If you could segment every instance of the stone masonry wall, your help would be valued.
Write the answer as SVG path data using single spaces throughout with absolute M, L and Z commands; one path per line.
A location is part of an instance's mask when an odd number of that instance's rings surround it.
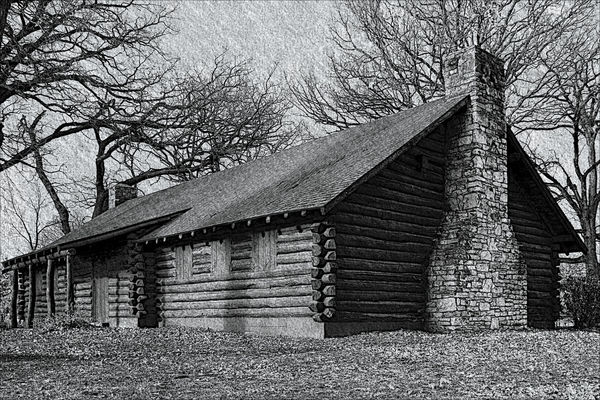
M 448 125 L 449 145 L 445 193 L 448 210 L 445 215 L 440 234 L 431 257 L 428 273 L 427 327 L 433 331 L 472 330 L 526 326 L 527 306 L 527 290 L 526 267 L 520 255 L 517 242 L 508 217 L 508 189 L 506 127 L 504 113 L 504 77 L 502 61 L 477 47 L 473 47 L 448 56 L 445 74 L 447 94 L 469 93 L 470 103 L 465 113 L 454 118 Z

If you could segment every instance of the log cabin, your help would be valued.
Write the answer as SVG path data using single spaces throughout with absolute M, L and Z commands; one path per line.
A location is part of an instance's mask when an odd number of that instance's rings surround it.
M 115 189 L 115 207 L 40 250 L 3 262 L 4 271 L 13 274 L 12 325 L 32 326 L 34 318 L 64 312 L 79 312 L 104 324 L 117 327 L 190 326 L 222 330 L 323 338 L 373 330 L 422 329 L 439 332 L 526 327 L 553 328 L 560 311 L 558 254 L 585 251 L 585 247 L 538 174 L 533 163 L 507 125 L 504 112 L 504 75 L 502 61 L 476 46 L 450 54 L 445 65 L 446 96 L 426 104 L 305 143 L 275 154 L 138 198 L 136 189 L 119 184 Z

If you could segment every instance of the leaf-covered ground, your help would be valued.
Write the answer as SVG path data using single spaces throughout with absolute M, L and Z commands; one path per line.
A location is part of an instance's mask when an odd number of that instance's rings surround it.
M 563 331 L 533 331 L 489 333 L 473 335 L 445 335 L 406 331 L 366 334 L 345 338 L 324 340 L 279 338 L 210 332 L 194 329 L 166 328 L 142 330 L 123 330 L 107 328 L 89 328 L 47 332 L 21 329 L 0 331 L 0 398 L 49 399 L 86 399 L 90 398 L 157 399 L 366 399 L 370 398 L 451 399 L 499 398 L 514 399 L 600 399 L 600 336 L 599 332 Z

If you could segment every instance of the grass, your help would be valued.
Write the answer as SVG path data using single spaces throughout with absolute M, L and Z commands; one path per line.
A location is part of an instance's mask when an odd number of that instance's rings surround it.
M 51 331 L 19 329 L 0 331 L 0 398 L 46 399 L 87 399 L 91 398 L 130 399 L 158 398 L 163 399 L 306 399 L 310 398 L 337 399 L 398 398 L 415 399 L 497 399 L 600 399 L 600 333 L 591 331 L 532 331 L 445 335 L 406 331 L 365 334 L 346 338 L 321 340 L 263 337 L 178 328 L 127 330 L 90 327 Z

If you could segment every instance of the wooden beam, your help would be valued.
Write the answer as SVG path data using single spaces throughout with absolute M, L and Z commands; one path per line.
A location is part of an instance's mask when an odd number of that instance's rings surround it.
M 36 290 L 36 283 L 34 265 L 33 263 L 30 263 L 28 267 L 29 271 L 29 300 L 28 304 L 27 325 L 28 328 L 33 328 L 33 322 L 35 310 Z
M 47 259 L 46 282 L 46 293 L 47 311 L 48 317 L 53 317 L 55 314 L 55 299 L 54 276 L 54 259 Z
M 18 271 L 14 270 L 12 273 L 12 286 L 11 309 L 11 328 L 17 328 L 17 313 L 18 291 L 19 287 L 18 282 Z
M 74 292 L 71 262 L 71 258 L 68 254 L 66 257 L 66 288 L 67 308 L 67 312 L 71 315 L 74 311 Z

